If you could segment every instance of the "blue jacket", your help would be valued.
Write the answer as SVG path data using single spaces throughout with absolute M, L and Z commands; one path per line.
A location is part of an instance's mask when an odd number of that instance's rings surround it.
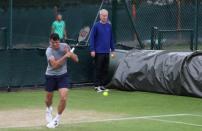
M 90 36 L 90 51 L 95 51 L 97 53 L 110 53 L 110 51 L 114 51 L 114 42 L 112 32 L 112 28 L 111 24 L 108 23 L 104 24 L 100 23 L 102 22 L 98 22 L 93 26 Z

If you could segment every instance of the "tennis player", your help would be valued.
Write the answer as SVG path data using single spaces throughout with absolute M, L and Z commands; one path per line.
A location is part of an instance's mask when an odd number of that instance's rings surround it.
M 77 55 L 71 52 L 70 53 L 70 48 L 67 44 L 63 43 L 60 43 L 60 38 L 58 34 L 54 33 L 50 35 L 50 46 L 47 48 L 46 53 L 48 64 L 45 75 L 46 79 L 45 89 L 46 91 L 46 97 L 45 101 L 46 105 L 46 120 L 48 124 L 47 125 L 48 128 L 54 128 L 58 126 L 62 114 L 65 108 L 68 94 L 68 89 L 69 85 L 68 76 L 67 65 L 66 63 L 68 59 L 72 59 L 73 61 L 78 62 L 79 61 Z M 60 101 L 58 107 L 58 112 L 55 118 L 52 117 L 52 109 L 53 111 L 51 104 L 52 106 L 53 92 L 56 90 L 58 90 L 60 97 Z

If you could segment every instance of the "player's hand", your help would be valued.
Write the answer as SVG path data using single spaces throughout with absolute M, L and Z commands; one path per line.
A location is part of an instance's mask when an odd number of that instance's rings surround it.
M 77 62 L 78 64 L 79 60 L 79 59 L 77 55 L 75 54 L 73 54 L 74 59 L 73 57 L 74 62 Z
M 91 57 L 93 57 L 94 59 L 95 55 L 95 51 L 92 51 L 91 53 Z
M 65 55 L 66 58 L 70 58 L 71 59 L 75 62 L 79 62 L 79 59 L 77 55 L 69 51 L 68 51 Z
M 110 56 L 111 54 L 111 58 L 115 58 L 115 53 L 113 52 L 111 52 Z
M 65 53 L 69 52 L 69 48 L 68 50 L 67 46 L 64 47 L 64 51 Z
M 67 51 L 65 55 L 66 58 L 70 58 L 71 57 L 73 53 L 72 53 L 69 51 Z

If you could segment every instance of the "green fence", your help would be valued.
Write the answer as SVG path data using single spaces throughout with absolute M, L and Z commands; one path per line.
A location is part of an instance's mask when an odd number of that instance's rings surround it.
M 201 36 L 202 30 L 202 4 L 200 0 L 132 0 L 128 1 L 128 7 L 130 7 L 135 23 L 138 32 L 142 41 L 147 49 L 151 48 L 151 42 L 152 36 L 156 36 L 152 32 L 152 27 L 156 27 L 163 32 L 160 32 L 160 40 L 157 31 L 156 38 L 156 44 L 162 43 L 161 49 L 169 50 L 169 49 L 185 51 L 186 50 L 190 50 L 190 46 L 192 42 L 189 31 L 188 32 L 179 30 L 183 30 L 193 30 L 194 34 L 194 50 L 201 49 L 202 39 L 201 41 L 202 35 Z
M 11 49 L 7 50 L 0 50 L 0 56 L 1 54 L 0 61 L 1 61 L 0 68 L 1 68 L 0 73 L 0 87 L 20 87 L 44 85 L 45 78 L 44 74 L 46 70 L 47 62 L 44 49 L 15 49 L 9 50 Z M 87 47 L 79 47 L 81 48 L 77 48 L 76 52 L 79 56 L 80 61 L 79 63 L 75 63 L 71 61 L 68 61 L 68 69 L 67 69 L 70 75 L 70 82 L 71 84 L 84 83 L 88 83 L 93 82 L 93 62 L 92 58 L 91 58 Z
M 68 38 L 77 40 L 77 36 L 80 29 L 85 26 L 93 26 L 94 22 L 99 21 L 99 17 L 97 17 L 98 12 L 99 8 L 104 8 L 108 9 L 109 13 L 109 19 L 112 24 L 114 32 L 114 36 L 119 44 L 127 42 L 134 41 L 134 34 L 136 33 L 132 23 L 130 14 L 125 3 L 119 3 L 115 0 L 111 1 L 107 0 L 93 0 L 89 1 L 75 0 L 52 0 L 54 1 L 42 0 L 25 1 L 23 0 L 0 0 L 0 7 L 1 11 L 0 20 L 0 27 L 4 27 L 8 28 L 8 47 L 21 49 L 22 48 L 46 48 L 49 44 L 48 40 L 51 30 L 51 25 L 54 20 L 57 13 L 61 13 L 66 24 L 66 29 L 68 33 Z M 135 42 L 138 45 L 140 40 Z
M 57 13 L 61 13 L 66 24 L 66 28 L 68 32 L 68 38 L 72 39 L 76 39 L 79 31 L 83 26 L 90 26 L 92 25 L 98 10 L 100 3 L 94 4 L 73 3 L 67 3 L 63 3 L 60 1 L 51 2 L 49 1 L 42 1 L 37 3 L 34 1 L 26 1 L 24 4 L 23 1 L 14 0 L 10 0 L 10 4 L 8 6 L 4 11 L 4 15 L 0 16 L 3 22 L 1 26 L 8 27 L 9 31 L 8 33 L 9 43 L 11 48 L 46 48 L 49 44 L 48 40 L 51 30 L 51 25 L 54 20 Z
M 159 30 L 194 30 L 194 50 L 202 48 L 202 2 L 199 0 L 103 0 L 103 5 L 102 8 L 107 8 L 110 13 L 110 18 L 113 28 L 117 47 L 121 46 L 132 47 L 142 47 L 143 42 L 145 49 L 150 49 L 151 45 L 152 27 L 158 27 Z M 55 18 L 55 14 L 59 12 L 62 14 L 67 26 L 68 38 L 72 39 L 76 39 L 78 33 L 81 28 L 86 25 L 92 27 L 94 21 L 98 21 L 96 17 L 101 4 L 102 0 L 55 0 L 51 1 L 45 0 L 35 0 L 31 1 L 19 0 L 0 0 L 0 27 L 6 27 L 8 30 L 8 47 L 13 48 L 38 48 L 36 47 L 44 48 L 48 46 L 48 37 L 50 33 L 51 25 Z M 186 45 L 181 47 L 180 50 L 189 50 L 189 46 L 191 43 L 189 33 L 176 31 L 172 33 L 168 32 L 163 33 L 162 40 L 162 49 L 169 49 L 170 45 L 180 46 L 177 44 Z

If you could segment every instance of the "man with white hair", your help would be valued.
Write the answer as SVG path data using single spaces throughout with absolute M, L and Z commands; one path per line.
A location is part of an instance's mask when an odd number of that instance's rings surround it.
M 113 54 L 114 48 L 114 44 L 112 32 L 112 27 L 108 19 L 108 12 L 106 9 L 102 9 L 99 13 L 100 13 L 100 21 L 96 23 L 95 24 L 92 29 L 90 37 L 90 47 L 91 55 L 94 59 L 95 57 L 95 79 L 94 86 L 95 84 L 95 89 L 97 92 L 101 92 L 105 90 L 105 87 L 104 87 L 107 83 L 108 70 L 109 64 L 109 57 L 111 52 L 111 56 L 114 57 L 114 52 Z

